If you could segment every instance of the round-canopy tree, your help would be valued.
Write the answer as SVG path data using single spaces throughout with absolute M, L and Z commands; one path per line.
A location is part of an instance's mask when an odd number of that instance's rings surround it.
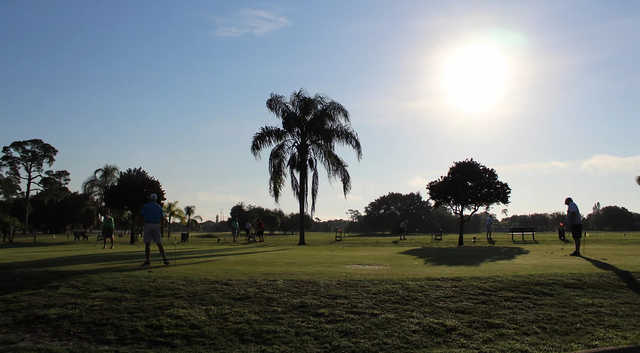
M 434 202 L 434 207 L 444 206 L 450 209 L 459 219 L 459 236 L 458 245 L 463 246 L 463 232 L 465 219 L 464 210 L 470 211 L 467 220 L 481 208 L 488 208 L 495 203 L 508 204 L 511 190 L 507 184 L 498 180 L 498 176 L 494 169 L 485 166 L 472 159 L 456 162 L 449 170 L 447 175 L 429 183 L 427 187 L 430 197 Z
M 104 196 L 105 205 L 110 209 L 114 209 L 122 211 L 131 211 L 131 242 L 135 242 L 135 232 L 136 220 L 140 219 L 142 206 L 148 201 L 150 194 L 155 193 L 160 203 L 165 200 L 165 193 L 160 182 L 141 168 L 130 169 L 130 168 L 123 172 L 120 172 L 117 183 L 108 187 Z
M 288 102 L 283 95 L 272 94 L 266 102 L 267 109 L 282 121 L 282 127 L 272 126 L 264 126 L 254 135 L 251 146 L 251 153 L 258 159 L 261 151 L 272 146 L 269 158 L 269 193 L 278 201 L 287 176 L 288 170 L 292 190 L 299 203 L 300 232 L 298 245 L 305 245 L 304 218 L 307 207 L 308 181 L 309 172 L 311 172 L 311 194 L 312 198 L 311 215 L 315 210 L 315 206 L 319 183 L 318 167 L 319 163 L 324 167 L 330 179 L 338 178 L 342 184 L 345 197 L 351 188 L 351 180 L 347 169 L 348 165 L 335 151 L 336 143 L 354 149 L 359 161 L 362 156 L 362 149 L 356 132 L 351 128 L 348 111 L 340 104 L 321 95 L 308 96 L 302 89 L 291 94 Z

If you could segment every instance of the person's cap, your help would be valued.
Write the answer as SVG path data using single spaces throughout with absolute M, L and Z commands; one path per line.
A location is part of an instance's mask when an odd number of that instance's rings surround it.
M 157 195 L 155 193 L 151 193 L 153 194 L 150 194 L 150 199 L 153 201 L 157 201 Z
M 572 199 L 571 197 L 567 197 L 565 200 L 565 204 L 568 204 L 574 201 Z

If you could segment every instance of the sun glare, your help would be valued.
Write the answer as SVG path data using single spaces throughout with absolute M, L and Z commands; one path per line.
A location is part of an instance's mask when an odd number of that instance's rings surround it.
M 506 93 L 509 75 L 509 64 L 507 58 L 498 46 L 491 43 L 478 42 L 459 47 L 453 50 L 446 56 L 442 73 L 442 81 L 446 101 L 451 106 L 465 113 L 482 113 L 491 111 L 501 102 Z

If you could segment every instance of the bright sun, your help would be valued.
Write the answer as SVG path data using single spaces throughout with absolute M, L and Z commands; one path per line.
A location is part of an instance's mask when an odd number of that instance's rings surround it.
M 509 76 L 509 63 L 506 57 L 499 47 L 491 43 L 477 42 L 460 47 L 454 50 L 445 58 L 442 81 L 447 103 L 465 113 L 482 113 L 490 111 L 499 104 L 505 95 L 507 89 Z

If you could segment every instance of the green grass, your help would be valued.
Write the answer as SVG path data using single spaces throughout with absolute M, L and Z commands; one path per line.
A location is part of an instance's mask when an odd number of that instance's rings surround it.
M 499 234 L 493 247 L 481 239 L 474 244 L 468 234 L 465 248 L 456 247 L 457 235 L 446 235 L 444 241 L 432 242 L 429 236 L 410 236 L 406 242 L 387 236 L 353 236 L 336 243 L 331 234 L 310 233 L 307 246 L 299 247 L 295 236 L 266 236 L 266 243 L 232 243 L 229 234 L 195 235 L 187 245 L 164 240 L 172 265 L 164 267 L 154 247 L 151 269 L 142 269 L 143 247 L 118 242 L 114 250 L 105 250 L 93 240 L 74 243 L 61 236 L 33 245 L 27 241 L 0 247 L 0 351 L 14 352 L 97 351 L 141 352 L 176 351 L 339 351 L 348 352 L 387 351 L 472 352 L 563 352 L 589 348 L 640 343 L 640 286 L 636 279 L 640 271 L 640 233 L 593 233 L 587 238 L 584 258 L 569 257 L 574 244 L 560 242 L 554 234 L 538 234 L 538 243 L 512 243 L 510 237 Z

